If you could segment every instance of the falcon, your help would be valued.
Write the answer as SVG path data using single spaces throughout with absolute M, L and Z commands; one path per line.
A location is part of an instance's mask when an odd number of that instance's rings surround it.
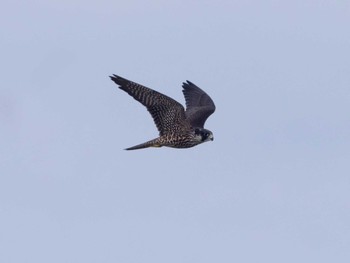
M 159 132 L 159 137 L 141 144 L 125 149 L 128 150 L 133 150 L 151 147 L 161 147 L 163 146 L 175 148 L 189 148 L 208 141 L 213 141 L 213 133 L 204 128 L 204 124 L 207 119 L 215 110 L 215 105 L 212 99 L 201 89 L 190 81 L 184 82 L 182 86 L 186 104 L 186 109 L 177 101 L 161 93 L 116 75 L 110 77 L 118 86 L 122 90 L 126 92 L 136 100 L 146 107 L 152 117 Z

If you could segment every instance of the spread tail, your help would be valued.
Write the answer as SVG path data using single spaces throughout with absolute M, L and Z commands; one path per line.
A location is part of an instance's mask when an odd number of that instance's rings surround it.
M 155 138 L 157 139 L 154 139 L 144 143 L 131 147 L 124 149 L 127 150 L 133 150 L 142 149 L 150 147 L 162 147 L 162 146 L 159 141 L 159 138 Z

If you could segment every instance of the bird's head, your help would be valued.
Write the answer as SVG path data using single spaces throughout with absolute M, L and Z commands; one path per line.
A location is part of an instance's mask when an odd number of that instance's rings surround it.
M 197 135 L 201 142 L 212 141 L 214 140 L 213 133 L 210 131 L 206 129 L 202 128 L 196 128 L 195 130 L 195 134 Z

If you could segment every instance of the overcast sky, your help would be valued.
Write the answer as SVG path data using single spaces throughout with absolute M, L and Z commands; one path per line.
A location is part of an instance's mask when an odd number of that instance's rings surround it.
M 158 263 L 266 262 L 271 263 L 350 262 L 350 2 L 305 0 L 281 1 L 85 1 L 80 0 L 38 1 L 2 0 L 0 14 L 1 53 L 0 104 L 0 262 L 60 263 L 65 262 L 102 263 Z M 122 91 L 107 77 L 112 74 L 117 74 L 162 92 L 184 104 L 181 88 L 182 81 L 189 80 L 204 89 L 214 100 L 217 109 L 204 126 L 214 133 L 215 140 L 187 150 L 162 148 L 127 151 L 123 149 L 157 137 L 158 133 L 151 117 L 144 107 Z

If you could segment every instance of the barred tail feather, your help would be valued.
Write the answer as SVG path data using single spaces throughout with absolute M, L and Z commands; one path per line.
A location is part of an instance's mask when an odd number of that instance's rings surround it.
M 144 143 L 131 147 L 124 149 L 127 150 L 134 150 L 147 148 L 152 147 L 162 147 L 162 146 L 159 142 L 159 138 L 155 138 L 157 139 L 154 139 Z

